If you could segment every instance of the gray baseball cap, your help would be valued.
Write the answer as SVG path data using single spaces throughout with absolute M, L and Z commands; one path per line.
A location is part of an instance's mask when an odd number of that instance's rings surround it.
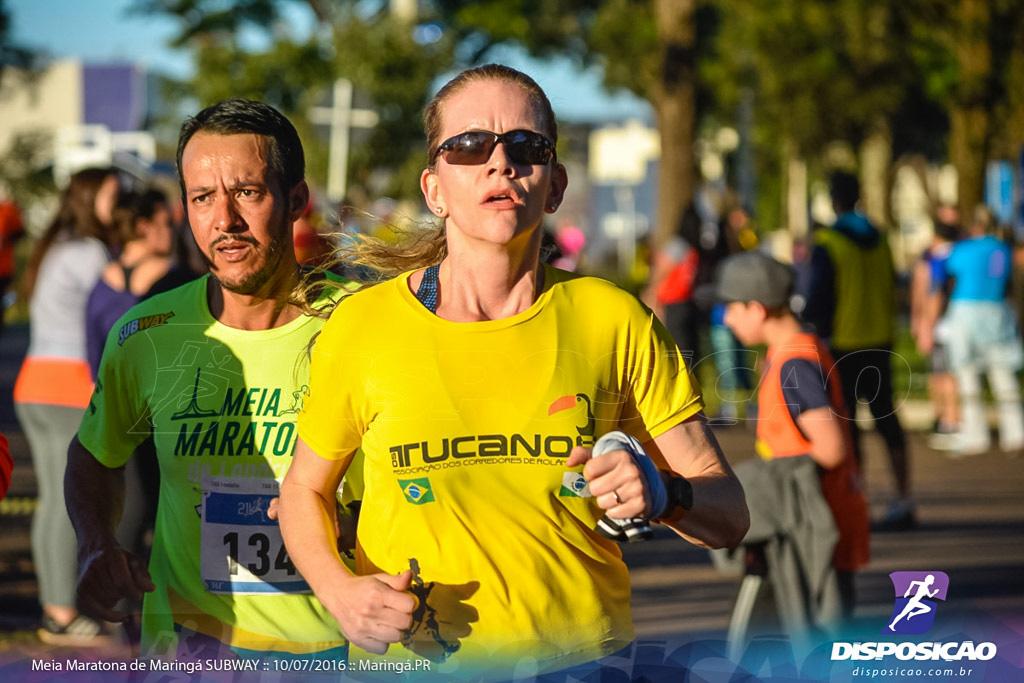
M 702 300 L 711 302 L 756 301 L 767 307 L 775 307 L 788 306 L 794 292 L 795 274 L 792 267 L 777 260 L 760 251 L 748 251 L 733 255 L 723 260 L 718 266 L 713 283 L 701 289 L 697 296 Z

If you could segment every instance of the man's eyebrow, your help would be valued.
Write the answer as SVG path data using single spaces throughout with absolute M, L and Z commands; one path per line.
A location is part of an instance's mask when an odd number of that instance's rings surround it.
M 235 191 L 240 189 L 256 187 L 263 188 L 267 187 L 266 182 L 260 179 L 242 179 L 232 183 L 226 188 L 230 191 Z M 201 186 L 186 187 L 187 194 L 204 193 L 216 189 L 217 185 L 199 185 Z
M 265 187 L 267 186 L 264 180 L 255 178 L 250 179 L 240 179 L 228 187 L 229 190 L 235 190 L 243 188 L 256 186 L 257 187 Z

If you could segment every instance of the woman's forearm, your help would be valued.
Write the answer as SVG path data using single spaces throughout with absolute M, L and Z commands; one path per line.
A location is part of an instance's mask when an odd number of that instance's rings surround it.
M 336 512 L 335 494 L 350 460 L 334 461 L 322 458 L 300 439 L 296 446 L 292 464 L 281 487 L 279 522 L 289 557 L 315 593 L 319 594 L 326 586 L 336 585 L 353 575 L 343 563 L 337 547 L 335 518 Z

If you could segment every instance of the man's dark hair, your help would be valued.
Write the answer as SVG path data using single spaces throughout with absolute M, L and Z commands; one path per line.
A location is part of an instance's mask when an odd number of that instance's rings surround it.
M 182 163 L 183 152 L 190 139 L 198 132 L 206 132 L 221 135 L 229 135 L 250 133 L 263 136 L 268 140 L 269 168 L 282 183 L 287 192 L 304 178 L 304 153 L 298 134 L 290 121 L 274 108 L 266 104 L 240 98 L 231 98 L 219 102 L 204 109 L 184 122 L 180 131 L 176 159 L 183 198 L 185 193 Z
M 830 194 L 833 202 L 836 206 L 838 214 L 853 211 L 860 197 L 860 188 L 859 181 L 856 175 L 842 171 L 834 171 L 830 177 Z

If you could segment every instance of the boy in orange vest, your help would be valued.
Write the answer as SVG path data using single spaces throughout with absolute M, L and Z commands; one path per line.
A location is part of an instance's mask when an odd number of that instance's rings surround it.
M 723 261 L 716 274 L 714 294 L 718 300 L 726 302 L 725 323 L 745 346 L 764 344 L 768 346 L 765 367 L 758 394 L 757 452 L 765 460 L 795 457 L 810 457 L 817 464 L 823 495 L 833 516 L 838 534 L 833 557 L 844 616 L 851 616 L 854 603 L 853 572 L 869 561 L 869 519 L 858 466 L 854 457 L 849 423 L 834 362 L 820 338 L 805 331 L 790 309 L 789 301 L 794 289 L 794 272 L 790 267 L 760 252 L 752 251 L 734 255 Z

